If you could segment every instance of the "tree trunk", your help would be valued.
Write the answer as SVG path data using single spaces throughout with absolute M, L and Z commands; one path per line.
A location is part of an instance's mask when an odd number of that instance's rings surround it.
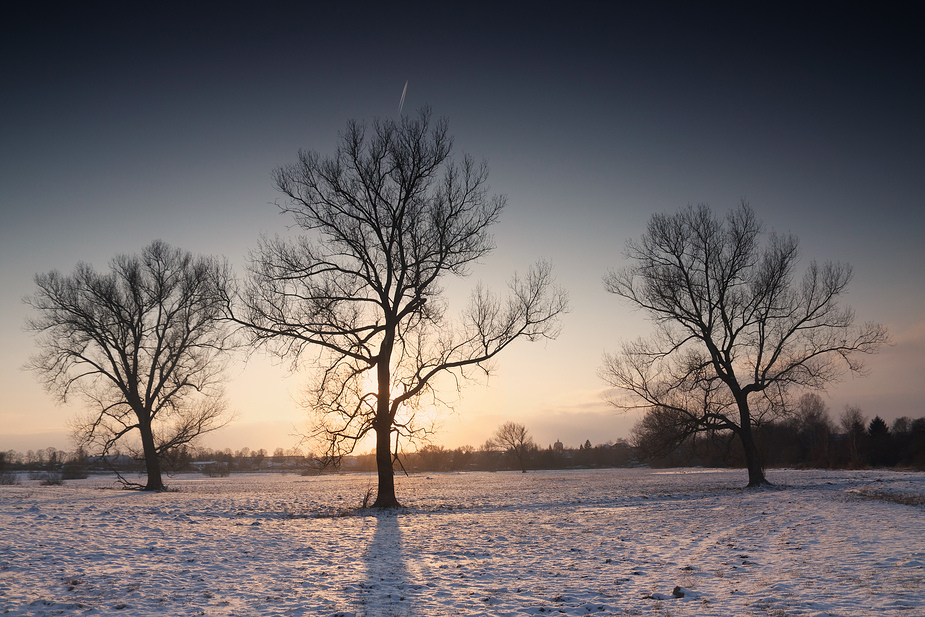
M 400 507 L 395 494 L 394 474 L 391 451 L 391 436 L 393 420 L 391 406 L 391 386 L 390 361 L 395 335 L 395 327 L 387 329 L 380 348 L 377 365 L 377 383 L 378 391 L 376 416 L 374 422 L 377 440 L 376 455 L 378 478 L 378 490 L 376 499 L 372 507 L 384 509 Z
M 376 500 L 371 507 L 382 509 L 400 507 L 395 494 L 394 471 L 392 466 L 391 445 L 391 437 L 390 423 L 380 423 L 376 428 L 377 442 L 376 455 L 378 478 L 378 488 Z
M 752 436 L 751 426 L 742 429 L 740 436 L 744 450 L 749 479 L 747 487 L 754 487 L 770 485 L 770 483 L 765 477 L 755 443 Z
M 160 466 L 152 431 L 150 421 L 141 420 L 139 425 L 147 475 L 147 483 L 143 490 L 148 491 L 163 491 L 165 488 L 162 479 Z
M 766 486 L 771 484 L 765 477 L 759 454 L 753 436 L 750 414 L 747 402 L 744 396 L 738 400 L 738 405 L 740 413 L 740 427 L 739 436 L 743 447 L 749 479 L 747 487 L 753 487 Z

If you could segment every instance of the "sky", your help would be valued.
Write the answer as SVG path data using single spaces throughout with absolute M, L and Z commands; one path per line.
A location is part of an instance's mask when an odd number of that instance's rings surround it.
M 405 114 L 426 105 L 449 122 L 456 152 L 488 161 L 492 193 L 507 195 L 508 204 L 493 233 L 497 248 L 464 279 L 447 283 L 451 311 L 478 280 L 496 287 L 540 258 L 549 259 L 572 301 L 558 340 L 538 343 L 520 342 L 500 356 L 491 378 L 466 385 L 451 411 L 441 412 L 435 442 L 450 447 L 482 444 L 503 421 L 523 423 L 542 447 L 559 440 L 570 446 L 626 439 L 639 416 L 610 408 L 598 373 L 603 354 L 653 330 L 646 317 L 603 289 L 602 276 L 623 265 L 626 241 L 641 236 L 651 215 L 705 202 L 722 214 L 746 198 L 768 229 L 799 236 L 803 260 L 850 262 L 855 275 L 845 300 L 861 320 L 887 325 L 894 343 L 866 362 L 871 374 L 834 383 L 824 395 L 834 419 L 849 404 L 887 419 L 925 416 L 925 65 L 923 22 L 902 4 L 811 3 L 811 7 L 773 3 L 729 10 L 704 3 L 639 3 L 646 7 L 597 5 L 539 11 L 530 4 L 498 6 L 382 3 L 378 8 L 228 2 L 195 6 L 128 3 L 28 7 L 0 27 L 0 451 L 73 447 L 68 424 L 82 410 L 78 400 L 61 406 L 22 365 L 37 348 L 24 327 L 35 274 L 87 262 L 102 270 L 114 255 L 138 252 L 156 238 L 195 253 L 225 256 L 240 275 L 261 234 L 292 234 L 290 222 L 276 207 L 271 170 L 295 161 L 300 148 L 331 154 L 348 119 L 396 118 L 406 81 Z M 307 425 L 299 400 L 308 377 L 260 353 L 231 363 L 228 391 L 236 421 L 205 439 L 210 448 L 291 448 Z

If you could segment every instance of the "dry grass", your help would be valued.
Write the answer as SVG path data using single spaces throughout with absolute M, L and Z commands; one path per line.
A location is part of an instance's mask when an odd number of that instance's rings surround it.
M 911 506 L 925 506 L 925 495 L 908 493 L 901 493 L 870 489 L 860 489 L 854 493 L 863 498 L 888 502 Z

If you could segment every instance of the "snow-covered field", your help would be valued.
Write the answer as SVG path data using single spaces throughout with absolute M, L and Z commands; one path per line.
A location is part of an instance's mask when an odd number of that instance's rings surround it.
M 516 473 L 423 474 L 398 478 L 398 495 L 407 507 L 399 512 L 371 514 L 356 509 L 375 477 L 363 474 L 306 477 L 270 474 L 210 478 L 189 474 L 168 479 L 173 492 L 150 494 L 117 490 L 110 479 L 94 478 L 47 487 L 30 480 L 19 486 L 0 486 L 0 612 L 12 615 L 416 615 L 925 615 L 925 507 L 863 497 L 864 493 L 923 502 L 925 473 L 870 471 L 769 471 L 775 489 L 743 490 L 744 471 L 637 469 Z

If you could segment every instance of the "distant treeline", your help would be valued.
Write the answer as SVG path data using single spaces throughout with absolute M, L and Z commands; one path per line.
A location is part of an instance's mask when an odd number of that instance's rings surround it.
M 894 421 L 891 427 L 878 416 L 866 424 L 857 421 L 838 427 L 825 415 L 798 415 L 789 419 L 776 421 L 760 426 L 756 430 L 756 437 L 765 467 L 846 468 L 893 467 L 925 469 L 925 418 L 913 419 L 903 417 Z M 739 442 L 730 431 L 709 434 L 703 433 L 692 436 L 666 453 L 647 440 L 644 435 L 636 434 L 634 450 L 639 459 L 653 466 L 664 467 L 691 466 L 720 467 L 744 467 L 744 459 Z
M 396 466 L 396 471 L 419 472 L 452 471 L 482 471 L 521 470 L 521 460 L 513 453 L 494 449 L 484 449 L 477 450 L 470 446 L 448 449 L 438 445 L 428 445 L 415 452 L 407 454 L 400 462 L 401 467 Z M 589 440 L 577 448 L 566 448 L 559 442 L 546 448 L 540 448 L 532 444 L 527 448 L 525 461 L 527 469 L 559 469 L 621 467 L 630 466 L 637 463 L 633 447 L 623 439 L 616 442 L 592 446 Z M 344 463 L 357 470 L 372 471 L 376 469 L 374 454 L 354 457 Z
M 925 470 L 925 418 L 899 418 L 889 427 L 879 416 L 865 424 L 860 416 L 842 417 L 842 426 L 836 427 L 826 414 L 805 413 L 757 427 L 756 435 L 765 465 L 771 467 L 841 468 L 900 467 Z M 560 469 L 622 467 L 644 464 L 660 467 L 743 467 L 744 463 L 741 447 L 733 434 L 729 431 L 695 435 L 666 452 L 637 431 L 631 442 L 623 440 L 594 446 L 588 441 L 576 448 L 564 447 L 560 441 L 543 449 L 531 444 L 524 460 L 528 469 Z M 271 454 L 265 450 L 192 448 L 183 446 L 164 459 L 165 467 L 174 473 L 196 472 L 220 476 L 238 472 L 277 471 L 316 473 L 327 470 L 356 471 L 376 471 L 375 455 L 371 453 L 344 457 L 336 466 L 324 466 L 318 458 L 295 449 L 277 449 Z M 24 453 L 14 451 L 0 452 L 0 474 L 19 471 L 59 473 L 66 479 L 84 477 L 93 471 L 143 472 L 143 462 L 138 456 L 116 453 L 107 457 L 91 456 L 81 450 L 69 452 L 48 448 Z M 520 470 L 521 462 L 513 453 L 491 448 L 476 449 L 470 446 L 450 449 L 437 445 L 426 445 L 417 451 L 404 454 L 396 465 L 397 472 L 479 471 Z
M 271 455 L 264 449 L 253 451 L 245 447 L 239 451 L 183 447 L 174 451 L 163 463 L 172 473 L 199 472 L 220 477 L 234 472 L 281 471 L 312 473 L 327 471 L 376 471 L 376 462 L 374 453 L 347 456 L 334 465 L 327 465 L 315 456 L 298 451 L 279 448 Z M 143 459 L 126 454 L 115 453 L 106 457 L 88 456 L 81 450 L 69 453 L 49 448 L 23 453 L 12 451 L 0 452 L 0 471 L 55 471 L 80 469 L 85 472 L 102 472 L 113 469 L 122 473 L 144 471 Z M 494 449 L 477 450 L 470 446 L 450 449 L 437 445 L 427 445 L 416 451 L 401 456 L 395 467 L 397 472 L 470 471 L 494 471 L 520 468 L 520 461 L 510 453 Z M 592 446 L 590 440 L 577 448 L 566 448 L 559 442 L 545 449 L 532 446 L 527 452 L 527 466 L 531 469 L 555 469 L 629 466 L 637 463 L 633 447 L 623 440 L 614 443 Z

